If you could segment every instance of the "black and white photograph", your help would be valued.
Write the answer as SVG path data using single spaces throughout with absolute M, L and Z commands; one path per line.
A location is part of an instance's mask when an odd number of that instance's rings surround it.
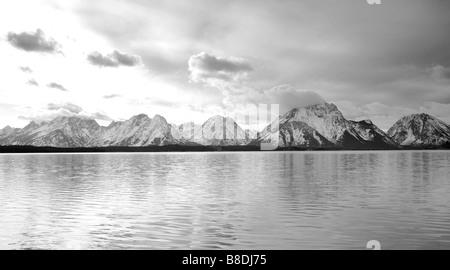
M 450 250 L 450 0 L 42 0 L 13 0 L 0 3 L 0 250 L 118 250 L 183 251 L 186 256 L 174 255 L 170 259 L 182 269 L 183 265 L 212 267 L 231 265 L 259 266 L 272 263 L 269 251 L 334 250 L 421 250 Z M 220 257 L 202 256 L 202 251 L 220 251 Z

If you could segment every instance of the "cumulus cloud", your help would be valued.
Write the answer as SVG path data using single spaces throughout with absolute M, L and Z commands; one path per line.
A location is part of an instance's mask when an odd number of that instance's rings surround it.
M 141 59 L 139 56 L 126 54 L 127 53 L 121 53 L 117 51 L 114 51 L 112 55 L 113 55 L 113 59 L 115 59 L 120 65 L 127 66 L 131 66 L 129 67 L 135 66 L 141 63 Z
M 251 86 L 249 86 L 245 80 L 250 72 L 254 70 L 250 63 L 243 58 L 231 57 L 217 57 L 203 52 L 197 55 L 191 56 L 188 63 L 191 80 L 195 82 L 201 82 L 209 85 L 218 87 L 222 92 L 224 96 L 224 104 L 227 106 L 232 106 L 236 104 L 248 103 L 259 104 L 279 104 L 281 114 L 295 108 L 304 107 L 312 105 L 321 104 L 326 102 L 324 98 L 314 91 L 302 90 L 296 88 L 290 85 L 280 85 L 266 90 L 260 91 Z
M 90 63 L 97 66 L 104 67 L 113 67 L 126 66 L 131 67 L 139 65 L 142 61 L 140 57 L 135 55 L 131 55 L 117 51 L 114 51 L 112 54 L 104 55 L 98 52 L 93 52 L 89 54 L 87 58 Z
M 63 86 L 59 84 L 55 83 L 51 83 L 47 85 L 50 88 L 56 89 L 62 91 L 67 92 L 68 90 Z
M 84 110 L 79 106 L 71 103 L 59 104 L 58 104 L 51 103 L 47 105 L 47 110 L 53 111 L 63 109 L 70 112 L 74 114 L 78 114 Z
M 248 77 L 249 72 L 253 71 L 253 67 L 245 59 L 236 57 L 218 57 L 203 52 L 199 54 L 191 56 L 188 62 L 188 65 L 190 73 L 190 79 L 194 82 L 201 82 L 214 85 L 218 82 L 237 82 Z
M 19 49 L 30 52 L 54 53 L 58 52 L 59 45 L 54 39 L 47 37 L 41 29 L 37 29 L 36 32 L 26 32 L 18 33 L 8 32 L 7 39 L 10 44 Z
M 100 53 L 98 52 L 94 52 L 88 55 L 88 60 L 91 64 L 102 67 L 118 67 L 119 65 L 116 61 L 109 56 L 104 56 Z
M 31 68 L 27 67 L 19 67 L 22 72 L 27 73 L 33 73 L 33 70 Z
M 32 79 L 28 80 L 27 84 L 34 86 L 39 86 L 39 85 L 36 80 Z

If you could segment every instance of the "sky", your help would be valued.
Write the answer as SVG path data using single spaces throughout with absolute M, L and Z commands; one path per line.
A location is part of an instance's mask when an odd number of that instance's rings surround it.
M 280 104 L 281 114 L 293 108 L 325 102 L 335 103 L 347 118 L 353 120 L 370 119 L 385 131 L 401 117 L 414 113 L 428 113 L 450 124 L 450 15 L 450 0 L 382 0 L 380 5 L 369 5 L 366 0 L 190 0 L 167 0 L 163 1 L 143 0 L 16 0 L 0 3 L 0 128 L 4 126 L 23 127 L 31 121 L 47 121 L 59 116 L 81 116 L 95 119 L 105 126 L 111 121 L 122 121 L 141 113 L 164 116 L 169 122 L 179 124 L 189 121 L 201 123 L 211 116 L 229 111 L 239 113 L 238 105 Z

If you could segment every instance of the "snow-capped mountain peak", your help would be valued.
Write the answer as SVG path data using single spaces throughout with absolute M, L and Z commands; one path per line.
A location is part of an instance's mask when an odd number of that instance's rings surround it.
M 417 147 L 433 147 L 450 146 L 450 126 L 434 117 L 426 114 L 419 114 L 407 116 L 401 119 L 391 128 L 387 134 L 381 130 L 369 120 L 357 121 L 347 120 L 335 105 L 330 103 L 321 104 L 294 109 L 281 116 L 276 121 L 259 132 L 255 132 L 243 129 L 232 118 L 216 115 L 210 118 L 200 125 L 190 122 L 181 125 L 169 124 L 163 116 L 159 115 L 150 118 L 145 114 L 140 114 L 132 117 L 128 120 L 112 122 L 106 127 L 102 127 L 94 120 L 83 117 L 59 117 L 47 122 L 31 122 L 25 127 L 21 129 L 15 129 L 8 126 L 0 130 L 0 145 L 17 145 L 46 146 L 66 148 L 75 147 L 98 147 L 121 146 L 129 147 L 156 146 L 171 144 L 192 145 L 211 145 L 216 146 L 257 144 L 277 141 L 280 147 L 327 148 L 356 149 L 387 149 L 398 148 L 398 145 Z
M 282 147 L 292 147 L 297 146 L 318 148 L 321 147 L 360 148 L 378 149 L 379 148 L 391 148 L 396 147 L 396 143 L 389 139 L 386 134 L 377 127 L 370 121 L 355 122 L 347 120 L 339 110 L 336 105 L 329 103 L 315 105 L 294 109 L 284 115 L 280 116 L 279 125 L 279 129 L 275 129 L 275 133 L 279 130 L 280 136 L 279 145 Z M 270 141 L 273 137 L 274 132 L 269 132 L 267 127 L 261 134 L 259 141 L 265 142 Z
M 171 127 L 167 122 L 165 118 L 159 115 L 155 115 L 153 119 L 144 114 L 139 114 L 123 122 L 116 122 L 112 123 L 106 128 L 102 128 L 95 137 L 90 146 L 144 146 L 155 145 L 172 144 L 176 143 L 170 132 Z
M 317 131 L 329 141 L 335 144 L 339 144 L 339 142 L 342 138 L 347 130 L 350 129 L 350 124 L 346 120 L 342 114 L 337 108 L 334 104 L 328 103 L 324 103 L 326 104 L 321 104 L 310 106 L 303 108 L 297 108 L 288 113 L 285 117 L 282 117 L 280 124 L 287 121 L 291 122 L 293 121 L 298 122 L 302 122 L 306 124 Z
M 422 113 L 423 114 L 416 114 L 405 116 L 394 124 L 395 125 L 388 130 L 388 135 L 401 146 L 422 147 L 433 148 L 442 146 L 450 142 L 450 126 L 442 121 L 430 115 Z
M 193 140 L 194 138 L 194 142 L 203 145 L 246 145 L 249 141 L 245 131 L 230 117 L 226 117 L 219 115 L 217 115 L 210 118 L 200 127 L 195 130 Z
M 48 146 L 59 147 L 81 147 L 87 145 L 90 141 L 92 137 L 100 128 L 97 122 L 93 120 L 77 117 L 58 117 L 49 122 L 43 122 L 39 124 L 34 122 L 32 122 L 22 129 L 16 131 L 8 137 L 2 139 L 2 144 L 15 145 Z

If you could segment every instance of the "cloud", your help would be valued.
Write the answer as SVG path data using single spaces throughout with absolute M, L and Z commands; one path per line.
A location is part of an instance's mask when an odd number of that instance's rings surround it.
M 285 1 L 281 4 L 276 1 L 260 1 L 258 5 L 251 1 L 216 1 L 200 0 L 198 5 L 192 5 L 178 1 L 159 3 L 155 1 L 136 0 L 131 3 L 125 0 L 116 0 L 112 6 L 107 0 L 99 0 L 94 3 L 83 2 L 76 11 L 82 21 L 91 30 L 106 38 L 117 47 L 137 52 L 154 72 L 168 76 L 179 72 L 179 77 L 186 76 L 178 65 L 187 66 L 182 61 L 204 50 L 218 50 L 212 55 L 233 55 L 251 58 L 255 70 L 251 74 L 251 82 L 258 85 L 258 89 L 279 84 L 290 83 L 302 89 L 320 89 L 321 94 L 332 100 L 350 100 L 359 104 L 364 104 L 376 101 L 387 103 L 394 102 L 402 106 L 417 105 L 428 100 L 435 101 L 450 100 L 448 85 L 442 87 L 443 80 L 433 80 L 412 74 L 407 66 L 414 66 L 423 71 L 432 66 L 438 64 L 444 67 L 450 67 L 449 36 L 447 31 L 450 20 L 448 13 L 450 1 L 438 1 L 400 0 L 377 6 L 376 10 L 362 0 L 356 4 L 352 1 Z M 219 80 L 207 79 L 194 73 L 192 81 L 223 82 Z M 207 72 L 206 76 L 226 78 L 226 75 Z M 186 90 L 194 88 L 184 84 Z
M 402 117 L 417 112 L 417 110 L 411 108 L 399 106 L 391 106 L 378 102 L 374 102 L 367 104 L 358 105 L 354 103 L 347 101 L 338 101 L 334 102 L 345 116 L 360 118 L 365 116 L 376 115 L 391 116 Z
M 238 82 L 247 77 L 249 72 L 253 71 L 253 67 L 245 59 L 236 57 L 217 57 L 203 52 L 199 54 L 191 56 L 188 62 L 188 65 L 190 73 L 190 79 L 194 82 L 202 82 L 208 84 L 214 85 L 218 82 Z
M 242 58 L 232 57 L 217 57 L 203 52 L 197 55 L 191 56 L 188 63 L 191 80 L 195 82 L 202 82 L 212 86 L 218 87 L 222 92 L 224 96 L 223 103 L 227 106 L 246 103 L 261 104 L 278 104 L 280 107 L 280 112 L 284 113 L 294 108 L 296 108 L 325 103 L 325 99 L 315 92 L 307 90 L 301 90 L 288 84 L 277 86 L 266 90 L 260 91 L 251 86 L 247 85 L 245 80 L 250 72 L 255 71 L 249 62 Z
M 67 117 L 78 116 L 78 114 L 69 111 L 63 108 L 61 108 L 57 110 L 47 110 L 43 111 L 41 110 L 28 112 L 26 115 L 21 115 L 17 118 L 20 120 L 31 121 L 38 123 L 51 121 L 58 117 Z
M 373 8 L 361 0 L 358 5 L 351 1 L 282 1 L 260 1 L 257 6 L 253 1 L 216 1 L 200 0 L 200 4 L 196 5 L 181 1 L 172 1 L 116 0 L 113 4 L 106 0 L 82 1 L 70 7 L 70 13 L 76 17 L 78 23 L 64 23 L 60 20 L 51 27 L 62 36 L 69 32 L 78 40 L 73 49 L 79 53 L 88 52 L 80 59 L 91 65 L 86 59 L 91 51 L 100 51 L 100 60 L 109 59 L 109 64 L 119 70 L 119 62 L 114 59 L 114 49 L 102 49 L 104 44 L 141 56 L 147 67 L 151 68 L 150 77 L 158 79 L 162 83 L 182 89 L 189 98 L 179 99 L 186 103 L 195 94 L 201 93 L 208 98 L 206 102 L 222 102 L 224 90 L 214 87 L 210 83 L 228 83 L 229 88 L 247 87 L 255 89 L 244 94 L 253 99 L 234 99 L 241 103 L 249 100 L 268 101 L 263 90 L 273 86 L 288 83 L 299 89 L 315 89 L 328 100 L 348 100 L 358 107 L 377 101 L 389 107 L 398 106 L 417 108 L 427 101 L 450 103 L 448 72 L 450 57 L 448 28 L 450 1 L 437 1 L 400 0 Z M 205 63 L 224 63 L 228 56 L 238 56 L 250 62 L 251 70 L 210 67 Z M 136 96 L 115 82 L 113 88 L 105 85 L 105 89 L 122 89 L 117 94 L 137 99 L 160 94 L 166 91 L 141 91 Z M 288 102 L 289 107 L 296 104 L 295 94 L 289 91 L 269 92 L 280 103 Z M 105 79 L 93 74 L 86 87 L 76 87 L 77 100 Z M 49 36 L 43 21 L 56 17 L 33 9 L 31 20 L 35 26 L 41 26 Z M 374 105 L 363 108 L 362 114 L 370 114 L 384 119 L 387 115 L 373 114 L 372 110 L 381 111 L 383 107 Z M 18 59 L 13 67 L 18 73 L 17 65 L 29 65 L 36 69 L 34 63 Z M 47 62 L 44 69 L 35 70 L 40 75 L 56 65 Z M 67 51 L 71 51 L 67 40 L 55 35 Z M 73 83 L 69 85 L 68 80 L 58 76 L 58 80 L 72 90 Z M 127 104 L 122 110 L 135 111 L 135 106 Z M 101 97 L 112 93 L 102 92 L 97 106 L 103 106 Z M 206 55 L 196 55 L 202 51 L 209 52 L 211 62 Z M 15 27 L 21 27 L 20 18 L 16 17 Z M 2 82 L 1 91 L 8 89 L 8 85 Z M 43 12 L 54 7 L 43 5 Z M 8 27 L 5 31 L 21 32 Z M 188 83 L 190 74 L 192 82 L 197 81 L 201 83 Z M 126 81 L 128 74 L 120 73 Z M 9 43 L 5 43 L 11 50 L 15 50 Z M 64 15 L 67 8 L 60 13 L 55 15 Z M 67 67 L 77 69 L 68 62 Z M 193 65 L 187 66 L 191 57 Z M 88 108 L 88 104 L 80 103 L 83 107 Z M 41 86 L 51 81 L 42 81 Z M 282 96 L 292 96 L 288 100 Z M 246 85 L 238 84 L 243 80 Z
M 46 107 L 39 109 L 35 109 L 29 108 L 25 114 L 18 116 L 19 120 L 33 121 L 38 123 L 43 122 L 48 122 L 53 120 L 59 117 L 78 117 L 86 119 L 90 119 L 106 121 L 113 121 L 113 119 L 106 114 L 102 112 L 97 111 L 93 113 L 84 111 L 83 108 L 73 103 L 68 102 L 66 103 L 59 103 L 61 104 L 49 103 Z
M 223 91 L 224 97 L 223 103 L 226 107 L 234 107 L 249 104 L 253 104 L 257 106 L 260 104 L 275 104 L 279 105 L 280 113 L 281 115 L 295 108 L 300 108 L 320 104 L 326 103 L 326 100 L 317 92 L 309 90 L 303 90 L 287 84 L 277 86 L 267 89 L 261 91 L 251 87 L 243 86 L 238 91 Z
M 8 32 L 7 39 L 10 44 L 19 49 L 30 52 L 54 53 L 58 52 L 59 45 L 54 39 L 46 37 L 44 33 L 41 29 L 37 29 L 36 32 L 26 32 L 18 33 Z
M 70 112 L 74 114 L 78 114 L 84 110 L 79 106 L 71 103 L 59 104 L 55 104 L 51 103 L 47 105 L 47 110 L 54 111 L 58 110 L 63 109 Z
M 139 65 L 142 61 L 140 57 L 135 55 L 131 55 L 117 51 L 115 51 L 112 53 L 107 55 L 103 55 L 98 52 L 93 52 L 89 54 L 87 58 L 90 63 L 97 66 L 104 67 L 113 67 L 126 66 L 131 67 Z
M 51 83 L 47 85 L 50 88 L 57 89 L 61 91 L 67 92 L 68 90 L 63 86 L 59 84 L 55 83 Z
M 106 95 L 102 97 L 105 99 L 111 99 L 115 98 L 122 97 L 122 95 L 116 94 L 112 94 L 110 95 Z
M 31 68 L 27 67 L 19 67 L 22 72 L 27 73 L 33 73 L 33 70 Z
M 387 130 L 397 121 L 401 118 L 408 115 L 418 113 L 420 110 L 407 107 L 399 106 L 390 106 L 379 102 L 375 102 L 367 104 L 358 105 L 352 102 L 346 101 L 337 101 L 331 103 L 334 103 L 347 119 L 352 120 L 358 121 L 370 119 L 376 125 L 383 130 Z
M 113 119 L 107 115 L 103 113 L 97 112 L 92 114 L 91 114 L 87 117 L 89 118 L 97 120 L 109 121 L 113 121 Z
M 282 86 L 277 86 L 263 92 L 264 99 L 273 104 L 279 104 L 281 108 L 288 110 L 295 108 L 311 106 L 312 105 L 322 104 L 326 102 L 324 98 L 317 93 L 313 91 L 305 90 L 299 90 L 289 85 L 280 85 Z
M 118 67 L 119 65 L 116 61 L 109 56 L 104 56 L 98 52 L 94 52 L 88 55 L 88 60 L 91 64 L 102 67 Z
M 442 120 L 448 124 L 450 124 L 450 104 L 445 104 L 434 102 L 425 102 L 419 109 L 420 112 L 429 114 L 438 118 Z
M 115 59 L 120 65 L 132 67 L 133 66 L 135 66 L 141 63 L 141 59 L 139 56 L 133 55 L 129 55 L 125 53 L 121 53 L 117 51 L 114 51 L 112 55 L 113 55 L 113 59 Z
M 429 69 L 429 71 L 432 77 L 438 79 L 443 79 L 450 80 L 450 67 L 445 67 L 441 65 L 436 65 Z
M 28 80 L 27 84 L 34 86 L 39 86 L 39 85 L 36 80 L 32 79 Z

